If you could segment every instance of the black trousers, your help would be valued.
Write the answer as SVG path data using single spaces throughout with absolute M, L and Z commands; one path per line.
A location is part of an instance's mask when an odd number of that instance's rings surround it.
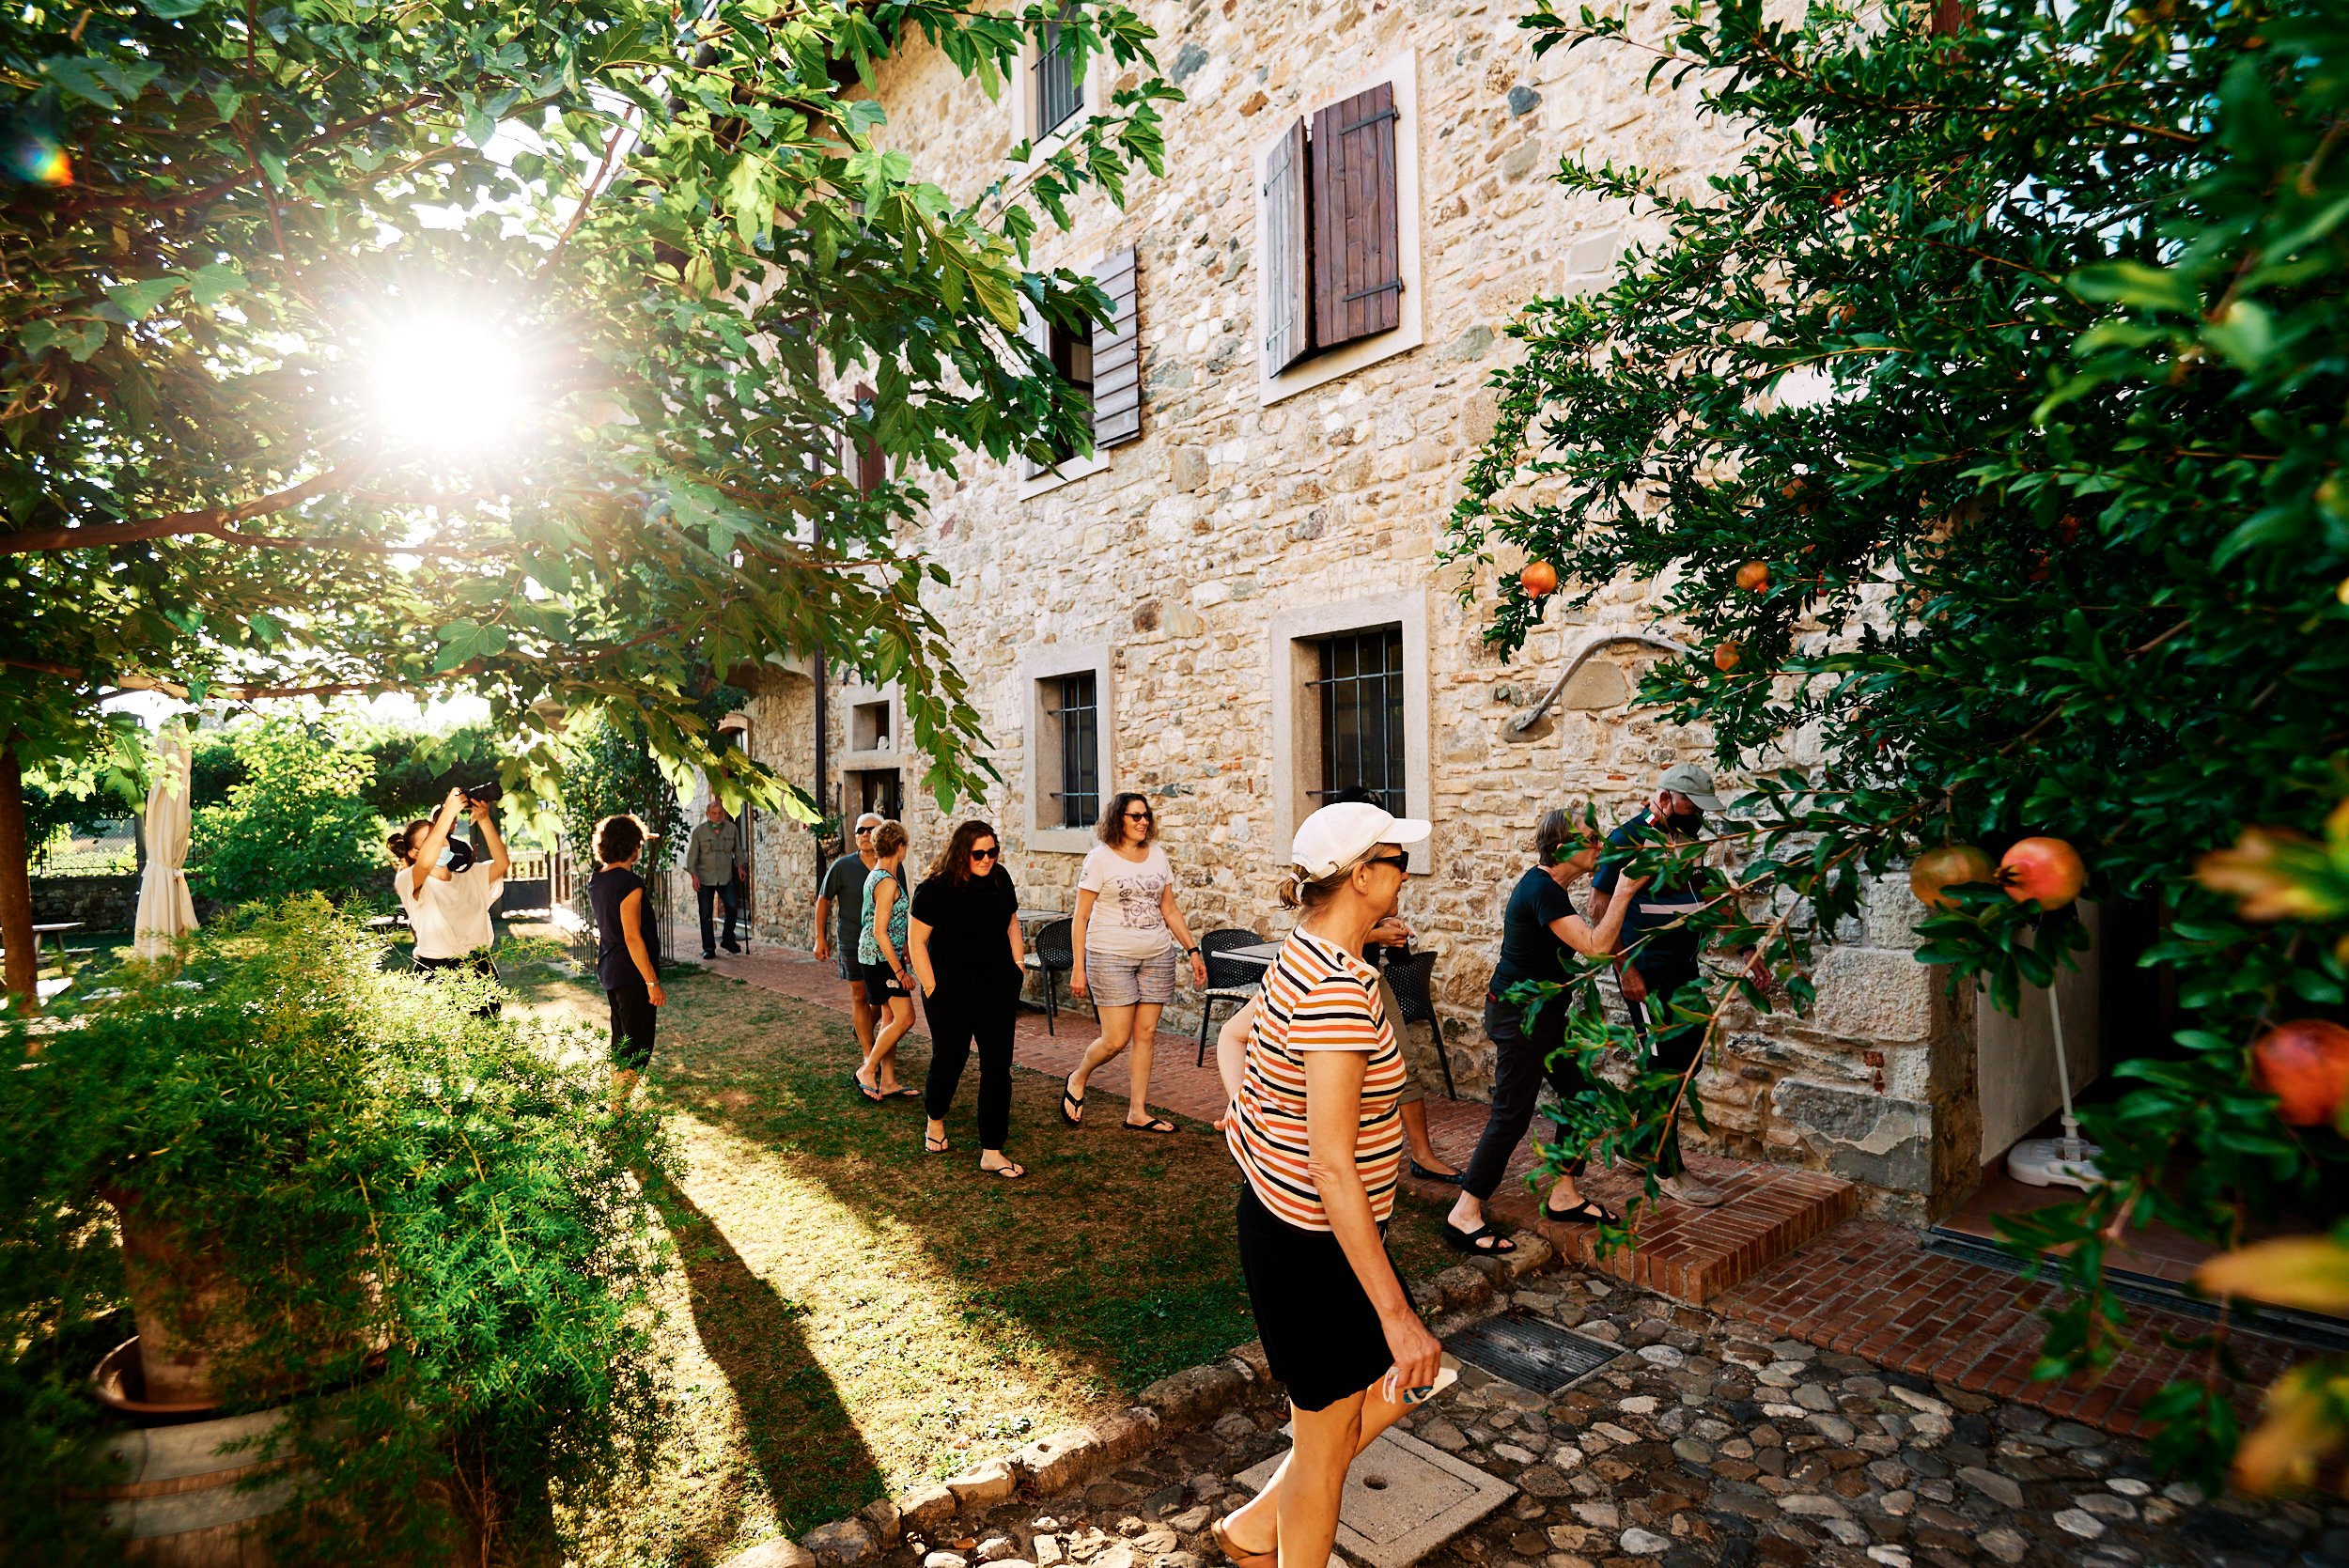
M 650 998 L 648 985 L 639 977 L 607 993 L 611 1032 L 610 1058 L 615 1068 L 642 1072 L 649 1063 L 654 1049 L 658 1012 Z
M 471 953 L 449 958 L 418 957 L 412 960 L 414 970 L 419 972 L 444 971 L 463 971 L 478 974 L 496 984 L 500 978 L 487 950 L 476 950 Z M 473 1011 L 473 1016 L 487 1018 L 502 1017 L 502 1002 L 493 996 Z
M 724 908 L 723 941 L 729 949 L 737 944 L 738 889 L 735 883 L 730 880 L 720 885 L 701 884 L 696 888 L 702 948 L 705 956 L 713 953 L 717 945 L 713 936 L 713 900 L 723 897 Z
M 1532 1034 L 1523 1032 L 1520 1008 L 1487 994 L 1483 1026 L 1497 1047 L 1493 1093 L 1487 1123 L 1463 1174 L 1462 1189 L 1481 1201 L 1488 1200 L 1499 1188 L 1509 1161 L 1532 1121 L 1541 1086 L 1546 1080 L 1563 1101 L 1590 1086 L 1578 1058 L 1562 1048 L 1567 1007 L 1565 996 L 1553 997 L 1537 1011 Z M 1568 1164 L 1569 1172 L 1579 1176 L 1585 1163 L 1579 1156 Z
M 1659 1028 L 1651 1023 L 1643 1006 L 1631 1009 L 1634 1026 L 1647 1044 L 1646 1070 L 1683 1073 L 1699 1058 L 1706 1029 L 1702 1022 L 1680 1023 Z M 1699 964 L 1695 955 L 1662 955 L 1637 958 L 1633 965 L 1646 983 L 1652 1003 L 1666 1003 L 1685 985 L 1698 977 Z M 1673 1119 L 1671 1136 L 1651 1156 L 1658 1175 L 1677 1176 L 1685 1168 L 1680 1136 L 1687 1121 L 1686 1106 L 1696 1099 L 1696 1090 L 1692 1079 L 1684 1100 L 1683 1114 Z
M 1011 1070 L 1018 991 L 1009 978 L 991 986 L 943 982 L 924 1002 L 933 1047 L 923 1094 L 927 1116 L 942 1121 L 950 1110 L 974 1043 L 979 1056 L 977 1114 L 979 1144 L 984 1149 L 1002 1150 L 1007 1138 L 1012 1093 Z

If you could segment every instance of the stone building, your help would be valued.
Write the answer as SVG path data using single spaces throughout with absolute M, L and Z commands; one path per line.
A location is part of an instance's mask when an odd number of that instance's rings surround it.
M 1437 830 L 1415 858 L 1404 915 L 1440 952 L 1438 996 L 1462 1092 L 1489 1083 L 1489 1049 L 1476 1025 L 1503 904 L 1543 808 L 1585 799 L 1625 815 L 1665 766 L 1705 753 L 1704 738 L 1625 706 L 1642 661 L 1645 584 L 1616 583 L 1585 616 L 1550 619 L 1512 664 L 1481 643 L 1491 585 L 1436 560 L 1458 477 L 1496 416 L 1485 378 L 1510 349 L 1502 329 L 1530 299 L 1602 282 L 1632 235 L 1628 218 L 1547 179 L 1563 154 L 1587 151 L 1696 183 L 1734 150 L 1688 90 L 1647 85 L 1645 58 L 1592 46 L 1534 59 L 1509 0 L 1153 0 L 1160 66 L 1189 99 L 1167 113 L 1168 175 L 1133 178 L 1124 211 L 1097 197 L 1078 205 L 1073 232 L 1039 235 L 1037 263 L 1091 270 L 1121 304 L 1116 333 L 1050 348 L 1096 394 L 1097 450 L 1044 474 L 984 461 L 924 481 L 935 499 L 913 541 L 954 576 L 933 601 L 957 648 L 1003 782 L 977 809 L 999 828 L 1025 904 L 1066 908 L 1102 793 L 1139 788 L 1156 802 L 1191 927 L 1283 928 L 1271 890 L 1292 828 L 1323 791 L 1359 783 Z M 1861 1182 L 1875 1206 L 1914 1216 L 1945 1209 L 1969 1190 L 1983 1158 L 1973 1016 L 1914 960 L 1908 893 L 1898 883 L 1821 963 L 1813 1014 L 1737 1029 L 1701 1087 L 1730 1153 L 1829 1169 Z M 889 139 L 957 196 L 973 197 L 1006 171 L 1003 153 L 1106 101 L 1105 65 L 1081 80 L 1039 39 L 1019 78 L 993 101 L 917 39 L 879 69 Z M 894 693 L 832 680 L 823 692 L 826 806 L 902 813 L 923 862 L 949 826 L 924 794 Z M 811 834 L 774 816 L 759 831 L 762 935 L 803 946 L 819 859 Z M 771 675 L 753 702 L 751 744 L 797 782 L 814 783 L 817 671 Z M 1588 653 L 1570 684 L 1533 714 L 1571 659 Z

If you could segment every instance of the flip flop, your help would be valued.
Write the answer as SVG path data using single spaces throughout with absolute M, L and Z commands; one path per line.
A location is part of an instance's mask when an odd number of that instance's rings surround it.
M 981 1172 L 1007 1180 L 1022 1180 L 1027 1174 L 1026 1169 L 1016 1162 L 1010 1162 L 1003 1165 L 995 1167 L 981 1167 Z
M 1064 1121 L 1071 1126 L 1081 1126 L 1081 1112 L 1085 1102 L 1083 1098 L 1072 1094 L 1067 1086 L 1068 1080 L 1065 1079 L 1060 1113 Z
M 1585 1199 L 1573 1207 L 1563 1210 L 1553 1210 L 1545 1203 L 1541 1210 L 1541 1217 L 1548 1222 L 1560 1224 L 1595 1224 L 1615 1222 L 1619 1217 L 1593 1200 Z
M 933 1138 L 926 1133 L 924 1139 L 925 1153 L 935 1155 L 949 1152 L 951 1147 L 949 1141 L 944 1138 Z
M 1488 1225 L 1481 1226 L 1473 1232 L 1463 1232 L 1447 1220 L 1439 1221 L 1439 1231 L 1445 1243 L 1454 1250 L 1473 1254 L 1497 1255 L 1513 1252 L 1517 1250 L 1514 1241 L 1500 1235 Z
M 1120 1123 L 1128 1131 L 1173 1134 L 1179 1130 L 1177 1126 L 1165 1118 L 1155 1116 L 1144 1122 L 1137 1123 L 1128 1121 Z
M 863 1097 L 870 1102 L 879 1103 L 886 1097 L 875 1088 L 869 1087 L 852 1071 L 848 1078 L 852 1087 Z
M 921 1092 L 909 1086 L 901 1085 L 896 1089 L 883 1093 L 880 1097 L 885 1100 L 890 1099 L 919 1099 L 923 1097 Z

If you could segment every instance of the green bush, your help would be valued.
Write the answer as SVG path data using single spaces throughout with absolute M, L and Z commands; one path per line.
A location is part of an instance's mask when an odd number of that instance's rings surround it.
M 72 1500 L 101 1423 L 78 1389 L 116 1328 L 127 1283 L 101 1189 L 119 1195 L 146 1223 L 173 1226 L 217 1279 L 186 1278 L 159 1302 L 170 1313 L 218 1289 L 206 1343 L 230 1408 L 264 1406 L 303 1387 L 288 1444 L 302 1456 L 292 1507 L 272 1520 L 289 1561 L 445 1561 L 451 1543 L 485 1528 L 497 1561 L 557 1546 L 558 1515 L 638 1473 L 663 1432 L 649 1297 L 666 1259 L 631 1166 L 658 1180 L 648 1116 L 608 1117 L 601 1067 L 579 1045 L 471 1017 L 443 984 L 380 969 L 381 948 L 315 895 L 237 916 L 195 939 L 179 967 L 128 966 L 118 994 L 95 996 L 32 1051 L 21 1025 L 5 1037 L 11 1090 L 0 1110 L 0 1559 L 48 1561 L 109 1550 L 88 1503 Z
M 602 817 L 625 812 L 637 815 L 653 839 L 644 852 L 643 867 L 669 862 L 681 851 L 687 828 L 677 792 L 641 739 L 600 718 L 578 730 L 568 748 L 562 775 L 560 805 L 562 831 L 582 873 L 577 880 L 583 910 L 587 872 L 593 869 L 593 828 Z
M 392 868 L 382 846 L 387 828 L 365 794 L 375 776 L 370 757 L 290 719 L 275 718 L 233 730 L 230 742 L 243 776 L 227 788 L 226 804 L 198 807 L 194 821 L 189 869 L 193 891 L 227 905 L 316 892 L 337 901 L 364 892 L 388 896 Z

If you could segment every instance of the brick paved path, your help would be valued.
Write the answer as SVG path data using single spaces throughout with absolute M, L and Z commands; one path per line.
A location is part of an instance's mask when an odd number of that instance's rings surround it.
M 1431 1568 L 1631 1568 L 1825 1564 L 1843 1568 L 2133 1568 L 2151 1563 L 2230 1568 L 2349 1560 L 2349 1508 L 2211 1500 L 2154 1472 L 2141 1446 L 2032 1408 L 1900 1373 L 1569 1271 L 1500 1301 L 1623 1347 L 1619 1357 L 1551 1400 L 1465 1369 L 1462 1381 L 1402 1423 L 1415 1436 L 1517 1487 L 1515 1501 L 1427 1557 Z M 1152 1452 L 1079 1492 L 1011 1502 L 915 1530 L 879 1554 L 876 1568 L 1194 1568 L 1221 1564 L 1205 1526 L 1247 1497 L 1232 1478 L 1284 1449 L 1285 1405 L 1262 1383 L 1207 1429 L 1164 1435 Z

